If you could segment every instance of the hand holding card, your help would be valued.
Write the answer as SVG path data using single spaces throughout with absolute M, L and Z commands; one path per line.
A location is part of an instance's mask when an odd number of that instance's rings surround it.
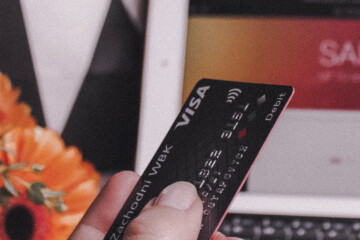
M 139 215 L 132 221 L 128 225 L 123 239 L 139 239 L 151 240 L 149 239 L 193 240 L 197 239 L 200 229 L 202 217 L 202 203 L 194 186 L 187 182 L 177 182 L 164 189 L 158 198 L 152 200 L 144 207 Z M 70 240 L 96 240 L 103 239 L 106 232 L 133 188 L 140 177 L 137 173 L 125 171 L 112 176 L 77 227 L 69 239 Z M 236 238 L 228 238 L 218 232 L 212 236 L 211 240 L 219 240 L 242 239 Z
M 122 239 L 124 232 L 130 221 L 137 217 L 148 202 L 159 195 L 166 186 L 179 181 L 186 181 L 195 185 L 203 205 L 203 213 L 202 226 L 198 239 L 208 240 L 220 225 L 232 200 L 244 183 L 256 158 L 280 114 L 286 107 L 293 93 L 293 88 L 289 86 L 283 86 L 220 81 L 204 79 L 196 85 L 164 140 L 119 213 L 104 239 Z

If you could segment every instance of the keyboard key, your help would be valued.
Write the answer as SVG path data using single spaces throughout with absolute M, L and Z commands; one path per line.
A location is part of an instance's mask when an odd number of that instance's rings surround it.
M 293 220 L 291 225 L 293 229 L 297 229 L 300 228 L 300 227 L 302 223 L 300 220 L 296 219 L 297 220 Z
M 352 231 L 355 232 L 360 232 L 360 222 L 358 221 L 357 221 L 353 223 L 352 227 Z
M 257 224 L 255 220 L 250 218 L 246 218 L 242 219 L 241 225 L 245 227 L 255 227 Z
M 262 225 L 263 227 L 267 227 L 271 226 L 271 222 L 270 218 L 264 218 L 262 221 Z
M 233 216 L 232 223 L 234 226 L 240 225 L 241 221 L 241 217 L 239 216 L 235 216 L 234 218 Z
M 286 224 L 285 221 L 278 219 L 276 220 L 274 220 L 272 224 L 272 226 L 276 228 L 277 229 L 282 229 L 284 228 Z
M 219 227 L 219 231 L 223 233 L 223 234 L 227 236 L 231 233 L 232 229 L 231 225 L 229 221 L 224 221 L 220 228 Z
M 263 235 L 274 235 L 276 231 L 273 227 L 267 227 L 262 230 Z
M 292 236 L 291 240 L 317 240 L 318 238 L 317 233 L 316 235 L 315 231 L 309 231 L 304 228 L 299 228 L 299 229 L 293 232 L 293 236 Z
M 313 229 L 315 225 L 314 222 L 310 221 L 306 221 L 302 224 L 305 229 L 309 230 Z
M 323 222 L 322 225 L 322 229 L 325 231 L 329 231 L 332 227 L 332 226 L 331 222 L 327 221 L 325 222 Z
M 333 229 L 338 232 L 340 231 L 344 231 L 345 229 L 345 224 L 340 222 L 335 223 L 333 225 Z
M 326 232 L 323 239 L 326 240 L 347 240 L 349 239 L 347 235 L 343 233 L 340 233 L 334 230 L 329 230 L 331 231 Z
M 266 227 L 261 230 L 260 240 L 282 240 L 286 239 L 286 235 L 284 230 L 278 230 L 273 227 Z
M 229 235 L 233 237 L 238 237 L 244 239 L 249 239 L 253 240 L 257 234 L 256 233 L 256 229 L 252 228 L 242 228 L 241 231 L 235 232 L 237 231 L 233 231 L 233 234 Z
M 238 235 L 243 232 L 243 228 L 239 225 L 235 226 L 232 227 L 231 235 L 234 235 L 232 236 L 237 235 Z

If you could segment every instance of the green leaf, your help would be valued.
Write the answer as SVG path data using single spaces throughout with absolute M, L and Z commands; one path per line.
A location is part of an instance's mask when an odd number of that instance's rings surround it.
M 32 170 L 33 172 L 38 174 L 42 173 L 43 169 L 44 171 L 45 166 L 40 164 L 33 164 L 32 166 Z
M 31 201 L 38 205 L 44 205 L 45 203 L 45 198 L 42 192 L 42 189 L 46 188 L 45 184 L 41 182 L 35 182 L 30 185 L 30 186 L 26 191 L 28 197 L 30 201 Z
M 14 186 L 7 176 L 5 171 L 2 175 L 1 173 L 2 179 L 4 183 L 5 188 L 14 196 L 18 196 L 18 193 Z
M 47 198 L 57 198 L 65 195 L 65 192 L 57 191 L 53 191 L 47 188 L 42 188 L 41 191 L 44 197 Z
M 56 197 L 54 208 L 54 210 L 60 213 L 65 213 L 63 212 L 67 211 L 68 207 L 67 206 L 64 202 L 63 199 L 62 200 L 59 196 L 57 199 Z
M 45 184 L 41 182 L 34 182 L 27 188 L 26 192 L 29 199 L 30 200 L 36 204 L 41 205 L 45 205 L 49 210 L 52 209 L 60 213 L 66 212 L 67 208 L 62 198 L 65 194 L 65 192 L 57 191 L 53 191 L 47 188 Z
M 7 207 L 9 201 L 12 196 L 10 192 L 4 187 L 0 188 L 0 205 L 5 208 L 6 207 Z
M 11 171 L 19 170 L 27 165 L 27 163 L 25 162 L 21 162 L 17 163 L 14 164 L 10 165 L 9 165 L 7 169 Z

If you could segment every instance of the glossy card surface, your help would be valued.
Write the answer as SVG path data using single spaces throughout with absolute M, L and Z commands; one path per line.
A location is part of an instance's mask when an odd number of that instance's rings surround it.
M 109 239 L 113 240 L 122 239 L 124 231 L 131 220 L 137 216 L 148 201 L 157 196 L 167 186 L 177 181 L 187 181 L 195 185 L 204 207 L 202 227 L 198 239 L 203 240 L 208 240 L 220 225 L 233 199 L 240 190 L 244 183 L 257 156 L 281 113 L 286 107 L 293 94 L 293 87 L 287 86 L 234 82 L 204 79 L 199 81 L 185 103 L 170 130 L 124 205 L 104 239 Z

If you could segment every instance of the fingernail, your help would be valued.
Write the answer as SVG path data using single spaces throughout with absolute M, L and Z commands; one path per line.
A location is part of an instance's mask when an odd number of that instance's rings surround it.
M 177 182 L 173 184 L 170 185 L 163 190 L 155 201 L 153 205 L 162 206 L 167 206 L 175 208 L 182 210 L 185 210 L 189 208 L 194 202 L 197 198 L 198 197 L 197 192 L 195 186 L 188 182 L 182 182 Z

